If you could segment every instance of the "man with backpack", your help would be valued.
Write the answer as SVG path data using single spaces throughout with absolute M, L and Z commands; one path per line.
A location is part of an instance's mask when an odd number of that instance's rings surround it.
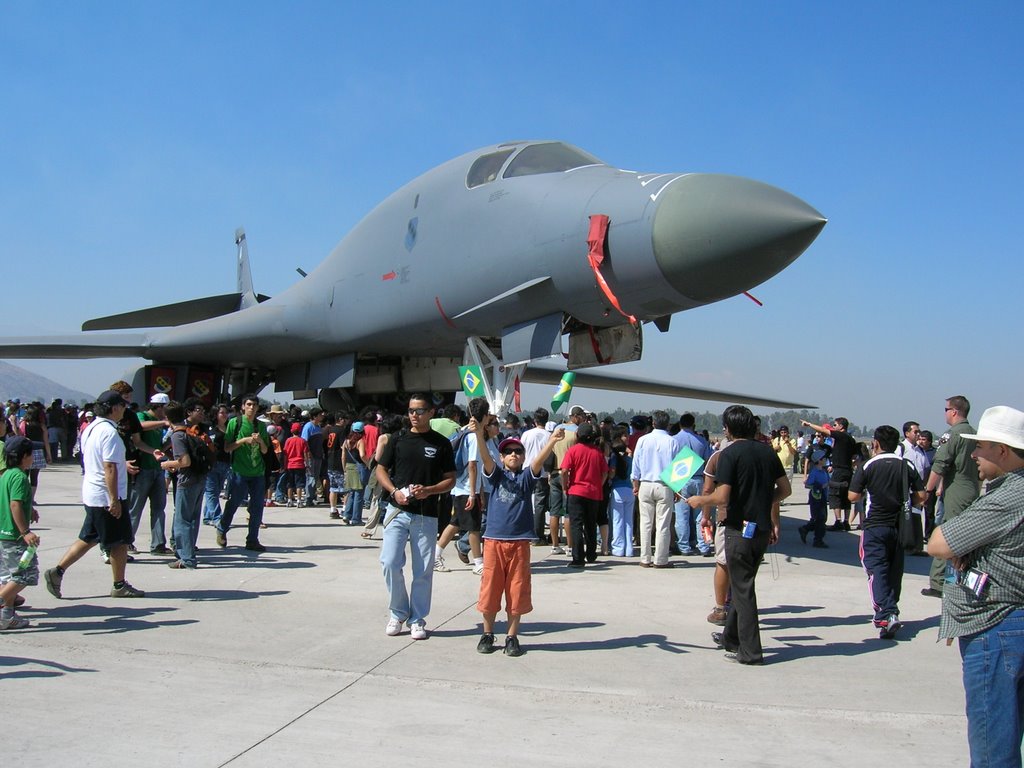
M 199 399 L 194 397 L 186 400 L 184 406 L 172 401 L 166 408 L 165 413 L 172 426 L 170 440 L 172 459 L 161 461 L 161 469 L 177 473 L 177 482 L 174 498 L 174 513 L 171 541 L 176 558 L 168 567 L 175 570 L 196 568 L 196 545 L 200 528 L 206 476 L 212 468 L 213 458 L 212 448 L 202 427 L 205 416 L 205 407 Z

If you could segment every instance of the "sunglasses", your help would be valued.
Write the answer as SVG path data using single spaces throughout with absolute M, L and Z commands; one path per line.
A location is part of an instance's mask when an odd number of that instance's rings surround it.
M 408 408 L 408 415 L 424 416 L 428 413 L 430 409 L 422 407 L 416 408 Z
M 515 454 L 521 455 L 525 455 L 524 449 L 520 448 L 510 448 L 500 452 L 504 455 Z

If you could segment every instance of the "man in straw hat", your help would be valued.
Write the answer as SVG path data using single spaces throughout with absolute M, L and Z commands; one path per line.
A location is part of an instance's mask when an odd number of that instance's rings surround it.
M 940 637 L 960 640 L 971 765 L 1020 765 L 1024 726 L 1024 411 L 998 405 L 985 411 L 976 434 L 961 434 L 964 439 L 976 442 L 971 456 L 977 461 L 981 478 L 988 481 L 988 492 L 973 502 L 962 514 L 936 528 L 928 543 L 928 554 L 950 561 L 944 586 Z

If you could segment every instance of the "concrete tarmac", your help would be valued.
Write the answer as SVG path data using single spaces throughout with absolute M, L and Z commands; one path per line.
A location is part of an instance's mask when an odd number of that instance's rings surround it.
M 42 584 L 24 591 L 31 628 L 0 633 L 5 764 L 21 766 L 315 766 L 642 765 L 829 766 L 960 766 L 968 763 L 959 652 L 936 641 L 940 601 L 921 596 L 930 559 L 908 557 L 901 609 L 904 626 L 896 642 L 877 639 L 856 533 L 829 533 L 827 551 L 801 544 L 795 528 L 808 516 L 800 477 L 791 504 L 784 507 L 783 535 L 759 573 L 757 585 L 765 666 L 729 664 L 711 642 L 712 559 L 675 557 L 673 570 L 641 569 L 633 559 L 606 558 L 578 573 L 547 548 L 534 548 L 534 612 L 523 618 L 521 658 L 475 653 L 481 626 L 476 604 L 479 578 L 448 549 L 449 573 L 435 574 L 429 640 L 385 636 L 387 597 L 378 561 L 380 541 L 360 539 L 360 530 L 328 519 L 328 509 L 268 508 L 264 555 L 244 552 L 244 528 L 233 529 L 223 550 L 216 546 L 212 527 L 202 526 L 200 566 L 196 571 L 170 571 L 167 557 L 149 556 L 146 520 L 138 538 L 142 554 L 128 568 L 128 580 L 147 594 L 143 599 L 110 598 L 111 573 L 95 549 L 65 574 L 62 601 L 52 597 Z M 57 465 L 40 474 L 40 569 L 52 567 L 76 536 L 82 521 L 79 468 Z

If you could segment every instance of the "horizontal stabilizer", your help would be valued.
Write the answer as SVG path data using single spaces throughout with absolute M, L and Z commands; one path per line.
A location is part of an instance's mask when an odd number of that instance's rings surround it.
M 122 334 L 74 334 L 55 336 L 11 337 L 0 337 L 0 359 L 78 359 L 128 357 L 146 357 L 150 343 L 147 335 L 142 333 L 124 333 Z
M 580 388 L 606 390 L 655 395 L 787 409 L 812 409 L 816 406 L 703 388 L 582 372 L 576 372 L 574 386 Z M 529 366 L 520 379 L 525 383 L 558 386 L 564 371 Z
M 238 311 L 241 305 L 241 294 L 232 293 L 180 302 L 88 320 L 82 326 L 82 331 L 112 330 L 134 328 L 164 327 L 177 326 L 228 314 Z M 257 300 L 262 303 L 270 297 L 258 295 Z

